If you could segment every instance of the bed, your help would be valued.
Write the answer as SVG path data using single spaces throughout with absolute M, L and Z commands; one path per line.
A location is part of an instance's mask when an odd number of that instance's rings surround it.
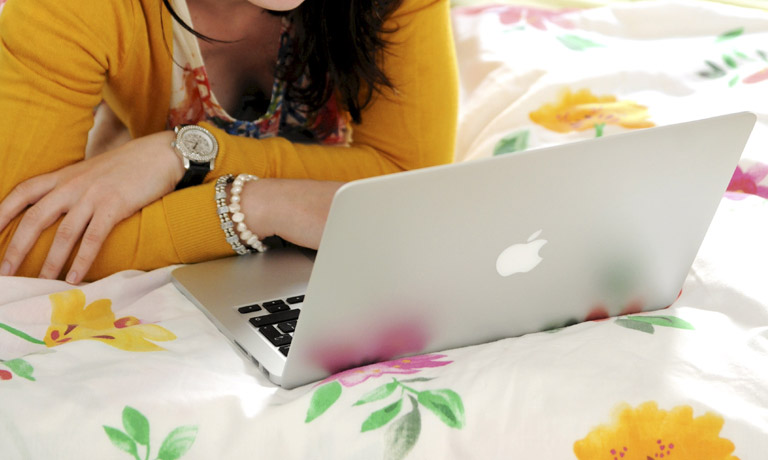
M 126 271 L 75 289 L 60 281 L 0 277 L 0 459 L 232 459 L 281 457 L 303 459 L 468 459 L 472 458 L 569 459 L 768 459 L 768 12 L 750 6 L 750 0 L 726 3 L 677 0 L 604 4 L 560 3 L 557 8 L 535 3 L 498 5 L 458 4 L 453 8 L 454 33 L 461 78 L 461 110 L 456 160 L 465 161 L 742 110 L 756 112 L 759 120 L 676 303 L 665 309 L 651 312 L 624 311 L 618 318 L 600 310 L 550 331 L 367 366 L 289 391 L 271 385 L 170 282 L 171 266 L 150 272 Z

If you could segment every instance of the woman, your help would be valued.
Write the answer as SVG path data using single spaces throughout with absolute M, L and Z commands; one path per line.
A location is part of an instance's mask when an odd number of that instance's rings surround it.
M 333 193 L 340 182 L 448 162 L 452 159 L 457 107 L 456 75 L 447 0 L 188 0 L 164 4 L 159 0 L 85 0 L 77 3 L 48 0 L 7 0 L 0 16 L 0 153 L 3 162 L 0 177 L 0 275 L 60 277 L 74 284 L 128 268 L 147 269 L 226 256 L 246 245 L 251 233 L 262 237 L 275 234 L 297 243 L 316 248 Z M 224 176 L 252 173 L 263 179 L 242 188 L 239 205 L 250 233 L 245 241 L 222 228 L 236 212 L 220 212 Z M 193 156 L 200 145 L 216 150 L 213 159 Z M 168 128 L 191 123 L 202 129 L 176 133 Z M 130 135 L 114 136 L 108 126 L 124 126 Z M 229 191 L 223 201 L 232 205 Z

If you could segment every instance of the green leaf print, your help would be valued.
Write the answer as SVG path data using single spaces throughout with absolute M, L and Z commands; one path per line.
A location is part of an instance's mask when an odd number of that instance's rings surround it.
M 353 405 L 356 406 L 380 400 L 385 398 L 392 394 L 399 386 L 398 382 L 391 382 L 380 386 L 365 395 Z
M 616 324 L 631 329 L 651 334 L 655 332 L 654 326 L 667 327 L 689 330 L 694 330 L 694 327 L 689 323 L 679 318 L 672 316 L 630 316 L 628 317 L 616 319 Z
M 731 30 L 726 32 L 722 34 L 717 37 L 716 42 L 721 42 L 733 39 L 738 37 L 742 35 L 744 31 L 744 27 L 739 28 Z
M 399 414 L 402 407 L 402 399 L 398 399 L 400 400 L 372 413 L 363 423 L 361 428 L 361 432 L 367 432 L 381 427 L 387 424 Z
M 20 338 L 33 343 L 41 345 L 45 345 L 45 342 L 34 338 L 27 334 L 17 329 L 3 323 L 0 323 L 0 328 Z
M 33 377 L 34 367 L 26 361 L 22 359 L 19 358 L 11 360 L 2 362 L 6 366 L 14 373 L 18 376 L 26 379 L 32 381 L 37 380 Z
M 141 445 L 146 446 L 149 444 L 149 423 L 146 417 L 138 411 L 128 406 L 126 406 L 123 411 L 122 416 L 123 425 L 126 431 L 131 438 Z
M 738 65 L 737 61 L 731 56 L 727 54 L 723 54 L 722 58 L 726 65 L 732 69 L 737 69 Z
M 565 35 L 557 37 L 560 42 L 564 45 L 570 49 L 577 51 L 583 51 L 590 48 L 600 47 L 604 46 L 590 40 L 580 37 L 573 35 Z
M 103 426 L 104 429 L 112 444 L 121 450 L 130 454 L 136 459 L 139 460 L 136 442 L 129 436 L 125 433 L 115 428 L 107 426 Z
M 726 75 L 727 73 L 723 68 L 711 61 L 707 60 L 706 63 L 710 70 L 698 72 L 701 77 L 712 79 L 720 78 Z
M 416 378 L 406 379 L 398 381 L 401 383 L 414 383 L 427 382 L 435 379 L 433 378 L 418 377 Z
M 306 416 L 305 423 L 309 423 L 321 415 L 337 401 L 341 394 L 342 390 L 341 384 L 337 381 L 334 381 L 322 386 L 315 391 L 310 402 L 310 406 Z
M 442 390 L 430 390 L 419 392 L 418 397 L 418 402 L 434 413 L 447 425 L 453 428 L 462 428 L 465 422 L 464 413 L 464 409 L 462 401 L 458 394 L 451 390 L 444 389 Z
M 104 425 L 103 427 L 112 444 L 121 450 L 130 454 L 137 460 L 141 460 L 138 453 L 138 445 L 145 446 L 145 460 L 151 457 L 149 420 L 140 412 L 132 407 L 126 406 L 122 413 L 122 421 L 126 432 Z M 173 430 L 164 440 L 159 451 L 157 460 L 176 460 L 186 454 L 196 439 L 197 431 L 197 426 L 181 426 Z
M 502 155 L 502 154 L 519 152 L 527 149 L 529 142 L 529 130 L 525 130 L 512 133 L 500 139 L 494 148 L 493 152 L 493 156 Z
M 748 61 L 752 61 L 752 60 L 749 56 L 742 52 L 737 50 L 735 50 L 734 53 L 735 56 L 743 60 Z
M 652 324 L 620 318 L 615 321 L 617 325 L 642 332 L 653 334 L 655 330 Z
M 389 426 L 386 433 L 385 440 L 387 447 L 384 458 L 387 460 L 401 460 L 407 455 L 416 443 L 419 437 L 421 429 L 421 417 L 417 401 L 413 396 L 409 396 L 413 409 L 407 414 L 397 420 Z
M 197 430 L 197 426 L 182 426 L 175 429 L 166 437 L 161 446 L 158 456 L 158 460 L 176 460 L 185 454 L 190 449 L 196 438 Z
M 681 329 L 694 330 L 694 327 L 688 322 L 673 316 L 630 316 L 626 318 L 632 320 L 664 327 L 669 327 Z

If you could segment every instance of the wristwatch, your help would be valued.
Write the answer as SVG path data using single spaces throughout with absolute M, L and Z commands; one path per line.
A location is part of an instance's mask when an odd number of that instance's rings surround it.
M 184 125 L 175 127 L 176 138 L 171 144 L 175 151 L 181 156 L 185 170 L 185 174 L 177 185 L 176 191 L 194 185 L 201 185 L 208 172 L 214 169 L 214 161 L 218 152 L 218 142 L 209 130 L 197 125 Z

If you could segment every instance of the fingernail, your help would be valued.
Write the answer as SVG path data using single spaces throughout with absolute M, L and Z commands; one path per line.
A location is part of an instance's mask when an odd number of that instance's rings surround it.
M 77 277 L 77 273 L 74 271 L 70 271 L 67 276 L 66 278 L 66 282 L 70 284 L 75 284 Z
M 3 261 L 1 266 L 0 264 L 0 276 L 7 276 L 11 274 L 11 266 L 10 262 L 6 261 Z

